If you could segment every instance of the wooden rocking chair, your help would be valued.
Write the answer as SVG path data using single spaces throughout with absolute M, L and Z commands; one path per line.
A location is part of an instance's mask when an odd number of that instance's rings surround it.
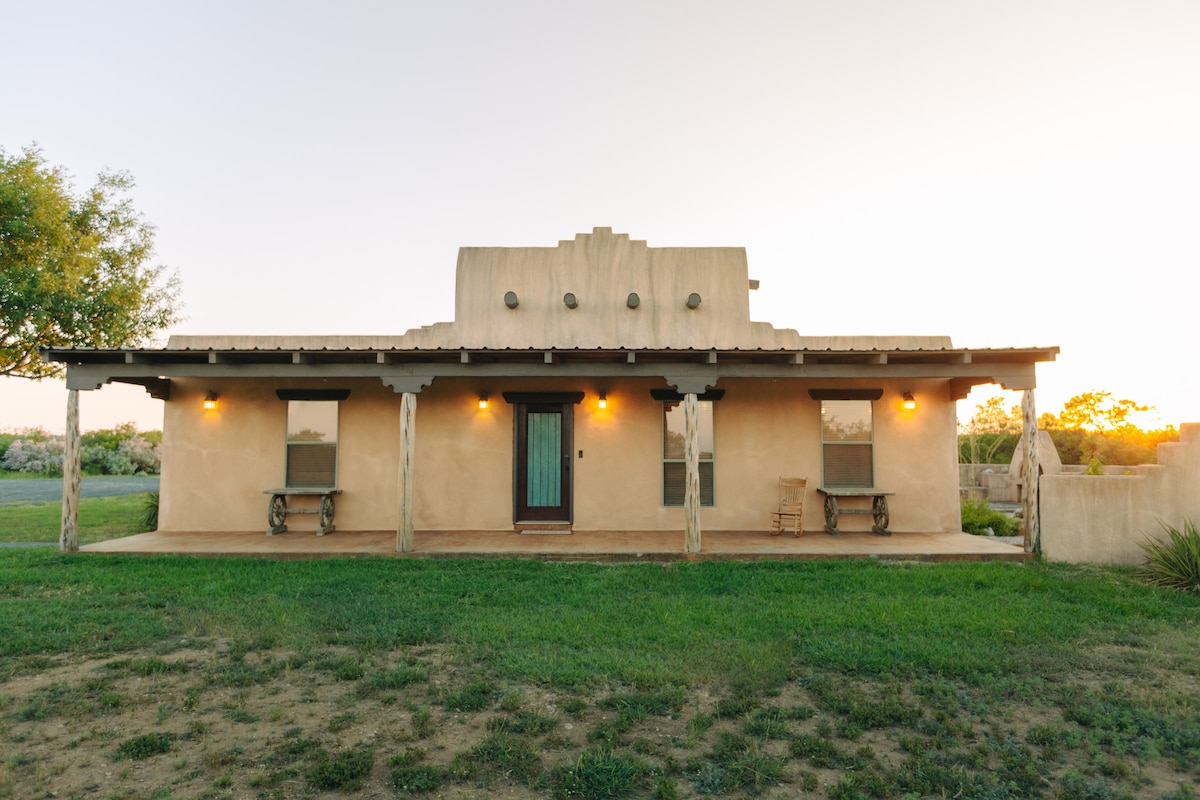
M 785 527 L 790 528 L 795 537 L 801 537 L 803 533 L 803 509 L 807 478 L 786 478 L 780 477 L 778 488 L 779 503 L 777 511 L 772 511 L 771 536 L 779 535 Z

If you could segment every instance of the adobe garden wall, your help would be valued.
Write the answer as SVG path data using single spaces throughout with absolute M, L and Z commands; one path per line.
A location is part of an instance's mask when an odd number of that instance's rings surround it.
M 1180 442 L 1159 444 L 1158 464 L 1128 468 L 1129 474 L 1096 476 L 1060 473 L 1043 475 L 1040 484 L 1041 547 L 1044 557 L 1049 561 L 1121 564 L 1137 564 L 1145 560 L 1139 543 L 1147 536 L 1162 538 L 1162 523 L 1181 529 L 1188 520 L 1200 523 L 1200 423 L 1185 423 L 1180 427 Z

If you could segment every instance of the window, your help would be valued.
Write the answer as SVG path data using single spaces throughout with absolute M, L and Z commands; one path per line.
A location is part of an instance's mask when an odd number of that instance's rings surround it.
M 286 488 L 332 488 L 337 486 L 337 460 L 338 404 L 337 400 L 289 400 L 287 425 Z
M 828 488 L 874 488 L 873 466 L 873 424 L 872 401 L 864 399 L 828 399 L 821 401 L 821 429 L 823 472 L 823 485 Z
M 663 505 L 668 506 L 683 506 L 686 488 L 685 436 L 686 430 L 685 414 L 682 401 L 663 401 Z M 715 505 L 714 472 L 713 400 L 699 400 L 698 405 L 699 443 L 699 469 L 701 506 L 711 506 Z

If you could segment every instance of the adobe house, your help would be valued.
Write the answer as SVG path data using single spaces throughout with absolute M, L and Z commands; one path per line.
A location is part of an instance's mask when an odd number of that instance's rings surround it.
M 750 320 L 748 262 L 744 248 L 653 247 L 603 227 L 550 247 L 461 248 L 458 259 L 454 320 L 392 336 L 174 336 L 163 349 L 48 350 L 44 357 L 66 365 L 70 408 L 77 408 L 78 394 L 114 381 L 138 384 L 165 401 L 159 529 L 200 532 L 290 528 L 289 536 L 334 530 L 396 530 L 398 551 L 407 551 L 421 531 L 680 531 L 683 551 L 699 553 L 702 530 L 766 533 L 781 476 L 809 478 L 803 525 L 808 531 L 875 530 L 881 533 L 960 531 L 955 402 L 980 383 L 1026 390 L 1031 411 L 1036 363 L 1054 360 L 1059 348 L 959 350 L 947 337 L 812 337 Z M 68 425 L 68 469 L 78 469 L 77 422 Z M 315 527 L 292 515 L 298 509 L 318 511 Z M 64 543 L 70 542 L 70 502 L 64 502 Z

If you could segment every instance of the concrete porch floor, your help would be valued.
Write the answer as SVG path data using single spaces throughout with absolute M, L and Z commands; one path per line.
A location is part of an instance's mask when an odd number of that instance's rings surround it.
M 543 534 L 471 531 L 416 531 L 413 552 L 401 555 L 395 551 L 395 531 L 338 531 L 319 537 L 308 531 L 294 531 L 268 537 L 262 532 L 152 532 L 86 545 L 80 550 L 87 553 L 174 554 L 216 556 L 255 556 L 284 559 L 381 556 L 441 558 L 537 558 L 549 561 L 582 561 L 605 562 L 695 560 L 790 560 L 867 558 L 920 561 L 989 560 L 1022 561 L 1031 557 L 1021 547 L 963 533 L 897 533 L 889 537 L 863 532 L 845 532 L 836 537 L 820 532 L 808 532 L 800 539 L 787 534 L 773 537 L 762 531 L 715 531 L 702 533 L 702 552 L 694 557 L 683 553 L 683 532 L 641 531 L 576 531 L 570 534 Z

